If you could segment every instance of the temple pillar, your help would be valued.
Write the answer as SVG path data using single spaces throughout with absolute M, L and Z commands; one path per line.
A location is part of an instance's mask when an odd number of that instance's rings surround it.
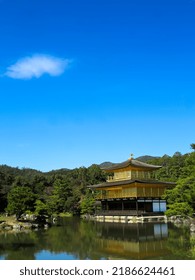
M 124 201 L 122 199 L 122 212 L 124 209 Z
M 136 212 L 138 215 L 138 201 L 136 199 Z

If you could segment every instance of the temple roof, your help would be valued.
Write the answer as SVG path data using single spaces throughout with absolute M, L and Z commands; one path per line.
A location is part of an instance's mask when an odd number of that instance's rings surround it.
M 132 159 L 128 159 L 128 160 L 121 163 L 113 164 L 110 166 L 103 168 L 102 168 L 103 170 L 112 172 L 112 171 L 128 167 L 134 167 L 141 168 L 149 170 L 153 170 L 161 168 L 162 166 L 153 165 L 149 164 L 136 160 Z
M 94 185 L 88 186 L 90 188 L 94 188 L 109 187 L 113 187 L 122 185 L 126 185 L 134 183 L 138 183 L 153 184 L 160 184 L 168 186 L 173 186 L 177 185 L 173 182 L 166 182 L 155 180 L 142 180 L 136 179 L 134 180 L 126 180 L 118 181 L 106 182 Z

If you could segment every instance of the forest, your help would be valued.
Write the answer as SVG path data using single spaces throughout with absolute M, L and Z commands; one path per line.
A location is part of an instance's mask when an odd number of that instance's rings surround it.
M 5 165 L 0 165 L 0 213 L 7 213 L 11 215 L 15 214 L 18 218 L 24 213 L 33 213 L 36 215 L 57 215 L 61 213 L 77 215 L 88 213 L 93 215 L 95 198 L 87 187 L 89 185 L 95 184 L 106 181 L 106 174 L 101 170 L 101 165 L 94 164 L 87 168 L 83 167 L 72 169 L 65 169 L 53 170 L 49 172 L 43 172 L 32 169 L 12 167 Z M 168 205 L 168 209 L 165 215 L 184 215 L 193 216 L 195 212 L 195 144 L 191 144 L 191 153 L 182 154 L 176 151 L 173 156 L 165 155 L 161 157 L 141 157 L 147 163 L 163 166 L 157 172 L 157 180 L 176 182 L 175 188 L 166 191 L 164 197 L 167 201 Z

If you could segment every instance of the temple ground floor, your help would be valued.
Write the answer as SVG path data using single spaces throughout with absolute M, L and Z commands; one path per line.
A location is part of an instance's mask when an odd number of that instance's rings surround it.
M 96 210 L 96 215 L 117 216 L 143 216 L 152 215 L 150 216 L 157 215 L 163 215 L 166 210 L 166 201 L 159 198 L 128 198 L 126 199 L 114 199 L 102 200 L 97 203 Z

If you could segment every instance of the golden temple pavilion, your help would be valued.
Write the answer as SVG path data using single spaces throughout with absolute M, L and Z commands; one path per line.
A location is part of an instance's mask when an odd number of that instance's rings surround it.
M 168 182 L 164 182 L 160 181 L 155 178 L 155 171 L 162 167 L 160 166 L 152 165 L 131 158 L 119 164 L 113 164 L 110 166 L 102 169 L 108 174 L 107 181 L 100 184 L 89 186 L 90 189 L 95 190 L 97 203 L 99 202 L 101 210 L 99 210 L 99 214 L 108 216 L 111 215 L 128 215 L 132 216 L 151 215 L 162 215 L 166 210 L 166 201 L 162 197 L 166 189 L 174 187 L 176 183 Z

